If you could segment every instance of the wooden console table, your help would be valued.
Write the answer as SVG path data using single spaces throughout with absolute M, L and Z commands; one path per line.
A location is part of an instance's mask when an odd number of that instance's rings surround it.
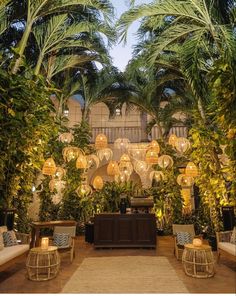
M 94 221 L 94 247 L 97 248 L 113 247 L 111 248 L 120 247 L 143 247 L 156 248 L 156 219 L 154 214 L 143 213 L 131 214 L 123 214 L 115 213 L 105 214 L 95 214 Z
M 63 220 L 59 221 L 52 221 L 36 222 L 32 222 L 31 225 L 31 239 L 30 248 L 37 247 L 39 246 L 40 240 L 40 229 L 45 228 L 54 228 L 54 226 L 76 226 L 77 224 L 77 222 L 73 220 Z

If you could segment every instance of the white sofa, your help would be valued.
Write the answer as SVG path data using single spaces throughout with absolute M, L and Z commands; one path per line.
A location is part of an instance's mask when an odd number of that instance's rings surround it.
M 17 239 L 21 241 L 22 242 L 17 245 L 6 247 L 2 247 L 4 248 L 0 250 L 0 271 L 4 270 L 13 264 L 23 256 L 26 256 L 29 250 L 29 243 L 30 237 L 28 234 L 16 233 Z M 1 226 L 0 229 L 0 234 L 1 236 L 2 232 L 7 231 L 7 230 L 6 226 Z
M 236 244 L 234 243 L 232 243 L 232 238 L 233 230 L 231 231 L 226 231 L 218 232 L 216 233 L 217 239 L 217 245 L 218 261 L 219 261 L 221 254 L 227 254 L 235 260 L 236 258 Z M 236 230 L 234 230 L 235 231 L 236 233 Z

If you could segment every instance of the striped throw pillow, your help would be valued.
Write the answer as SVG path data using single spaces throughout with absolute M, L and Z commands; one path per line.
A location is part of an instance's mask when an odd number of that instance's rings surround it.
M 176 234 L 177 240 L 177 244 L 180 245 L 184 245 L 190 243 L 192 243 L 193 239 L 193 235 L 191 233 L 185 232 L 177 232 Z
M 59 248 L 64 248 L 69 247 L 70 234 L 68 233 L 54 233 L 53 238 L 54 245 L 58 247 Z
M 3 232 L 2 236 L 3 235 L 4 246 L 7 247 L 11 246 L 18 245 L 17 239 L 14 231 L 13 230 L 9 231 Z

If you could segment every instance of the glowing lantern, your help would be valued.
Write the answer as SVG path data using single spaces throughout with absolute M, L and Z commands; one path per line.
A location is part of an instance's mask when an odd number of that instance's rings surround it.
M 82 155 L 79 155 L 76 161 L 76 168 L 79 169 L 85 169 L 87 166 L 87 160 L 85 156 L 81 154 Z
M 59 178 L 57 179 L 62 179 L 65 174 L 66 173 L 64 168 L 60 167 L 58 167 L 56 168 L 55 177 Z
M 198 169 L 196 165 L 192 162 L 188 162 L 187 167 L 186 165 L 185 173 L 187 176 L 196 177 L 198 174 Z
M 179 176 L 178 174 L 177 181 L 177 182 L 180 186 L 185 187 L 185 186 L 189 187 L 193 185 L 194 181 L 193 177 L 185 175 L 186 174 L 180 174 Z
M 200 247 L 202 244 L 202 240 L 198 238 L 194 238 L 192 244 L 196 247 Z
M 177 138 L 175 145 L 176 150 L 180 153 L 182 154 L 188 151 L 189 150 L 191 145 L 190 144 L 189 140 L 185 138 L 181 137 L 179 138 Z
M 165 169 L 167 168 L 171 168 L 173 165 L 173 159 L 168 155 L 163 155 L 161 156 L 160 156 L 158 160 L 158 164 L 161 168 Z
M 69 143 L 74 140 L 74 138 L 72 134 L 70 133 L 62 133 L 59 137 L 59 141 L 61 141 L 63 143 Z
M 117 162 L 115 161 L 110 161 L 107 167 L 107 174 L 111 176 L 114 176 L 119 174 L 119 167 Z
M 95 164 L 96 168 L 98 168 L 99 164 L 99 159 L 96 155 L 92 154 L 90 155 L 88 155 L 87 158 L 87 167 L 90 168 Z
M 157 181 L 158 182 L 162 181 L 164 179 L 164 175 L 162 171 L 152 171 L 149 176 L 149 177 L 152 182 L 153 179 Z
M 103 188 L 104 182 L 103 184 L 103 180 L 101 176 L 96 176 L 93 181 L 93 187 L 98 190 Z
M 76 193 L 80 196 L 82 195 L 83 196 L 90 194 L 92 192 L 92 188 L 88 185 L 86 184 L 82 184 L 76 189 Z
M 161 152 L 160 151 L 160 147 L 157 141 L 154 140 L 152 141 L 151 142 L 148 146 L 148 149 L 156 150 L 157 153 Z
M 97 151 L 98 158 L 102 161 L 104 158 L 108 161 L 108 160 L 112 158 L 113 154 L 112 150 L 109 148 L 104 148 L 106 149 L 101 149 Z
M 149 169 L 149 165 L 144 161 L 139 160 L 135 162 L 134 165 L 134 169 L 138 174 L 142 174 L 147 172 Z
M 148 149 L 146 153 L 146 157 L 145 159 L 148 164 L 157 164 L 158 162 L 158 153 L 155 149 L 151 148 L 149 149 Z
M 95 148 L 98 149 L 105 149 L 107 147 L 108 141 L 106 135 L 102 134 L 98 134 L 96 137 L 95 142 Z
M 115 140 L 114 144 L 114 148 L 117 149 L 128 149 L 128 148 L 130 141 L 128 138 L 119 138 Z
M 63 153 L 63 157 L 65 161 L 69 162 L 69 161 L 77 159 L 80 154 L 84 154 L 84 153 L 80 148 L 72 146 L 67 146 L 69 147 L 65 147 L 62 152 Z
M 176 142 L 178 138 L 175 134 L 171 134 L 169 137 L 168 142 L 168 144 L 174 147 L 175 147 Z
M 129 156 L 135 160 L 145 160 L 146 150 L 147 152 L 147 146 L 149 146 L 145 143 L 140 143 L 138 144 L 129 144 L 128 151 Z
M 53 159 L 54 158 L 48 158 L 45 162 L 42 169 L 42 173 L 45 175 L 51 175 L 51 176 L 55 174 L 57 167 L 56 169 L 56 165 Z

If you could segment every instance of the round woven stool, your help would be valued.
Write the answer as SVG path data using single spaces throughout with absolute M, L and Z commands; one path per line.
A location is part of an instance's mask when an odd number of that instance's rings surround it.
M 215 271 L 214 266 L 214 257 L 212 251 L 211 246 L 207 245 L 202 245 L 197 247 L 192 244 L 186 244 L 185 246 L 184 244 L 184 249 L 182 259 L 184 270 L 187 275 L 198 278 L 206 278 L 214 276 Z
M 35 281 L 44 281 L 49 280 L 53 278 L 58 274 L 60 265 L 60 258 L 57 249 L 57 247 L 53 246 L 49 246 L 46 250 L 39 247 L 33 248 L 31 249 L 27 258 L 26 265 L 28 277 L 28 279 Z

